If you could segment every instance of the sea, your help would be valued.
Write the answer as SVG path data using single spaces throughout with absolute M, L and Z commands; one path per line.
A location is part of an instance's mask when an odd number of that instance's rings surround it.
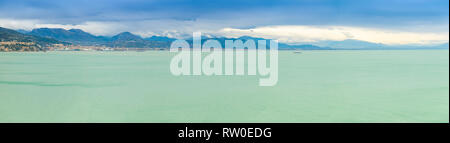
M 255 75 L 233 76 L 174 76 L 170 71 L 170 60 L 177 54 L 166 51 L 147 51 L 143 52 L 127 51 L 118 52 L 82 51 L 18 52 L 0 52 L 0 122 L 61 122 L 103 122 L 176 123 L 180 122 L 201 123 L 215 123 L 219 122 L 244 123 L 252 122 L 263 123 L 407 123 L 415 122 L 438 123 L 449 123 L 449 50 L 318 50 L 297 52 L 291 51 L 279 51 L 278 83 L 274 86 L 259 86 L 258 82 L 261 76 Z

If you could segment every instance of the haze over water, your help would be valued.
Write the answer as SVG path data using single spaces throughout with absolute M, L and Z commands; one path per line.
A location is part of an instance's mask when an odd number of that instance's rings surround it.
M 295 54 L 291 51 L 279 51 L 279 76 L 278 85 L 271 87 L 259 87 L 257 76 L 173 76 L 169 70 L 169 63 L 174 54 L 164 51 L 132 52 L 72 52 L 0 53 L 0 122 L 440 122 L 449 123 L 449 50 L 383 50 L 367 51 L 359 50 L 343 51 L 305 51 L 300 54 Z

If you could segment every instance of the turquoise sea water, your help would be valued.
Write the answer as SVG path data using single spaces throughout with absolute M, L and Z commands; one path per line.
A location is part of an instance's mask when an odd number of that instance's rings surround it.
M 271 87 L 258 87 L 258 76 L 174 76 L 169 72 L 169 64 L 173 54 L 163 51 L 133 52 L 74 52 L 0 53 L 0 122 L 444 122 L 449 123 L 449 50 L 416 50 L 356 51 L 305 51 L 300 54 L 295 54 L 291 51 L 279 51 L 279 76 L 278 85 Z

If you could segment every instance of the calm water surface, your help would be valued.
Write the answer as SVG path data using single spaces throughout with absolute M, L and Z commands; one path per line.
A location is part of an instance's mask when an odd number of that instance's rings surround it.
M 291 51 L 279 51 L 279 83 L 273 87 L 258 87 L 258 76 L 172 76 L 169 70 L 169 63 L 174 54 L 162 51 L 134 52 L 78 52 L 0 53 L 0 122 L 444 122 L 449 123 L 449 50 L 358 51 L 305 51 L 300 54 L 295 54 Z

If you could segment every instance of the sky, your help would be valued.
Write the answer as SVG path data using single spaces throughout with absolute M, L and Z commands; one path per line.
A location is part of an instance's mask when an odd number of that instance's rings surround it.
M 436 44 L 449 42 L 449 0 L 275 0 L 166 0 L 0 0 L 0 27 L 29 30 L 42 27 L 70 29 L 74 28 L 81 29 L 95 35 L 111 36 L 126 31 L 134 33 L 144 37 L 155 36 L 166 36 L 176 38 L 183 38 L 190 37 L 193 32 L 200 32 L 204 35 L 214 36 L 237 37 L 245 35 L 273 39 L 288 43 L 297 43 L 314 42 L 326 40 L 342 40 L 351 39 L 392 45 L 405 44 Z

